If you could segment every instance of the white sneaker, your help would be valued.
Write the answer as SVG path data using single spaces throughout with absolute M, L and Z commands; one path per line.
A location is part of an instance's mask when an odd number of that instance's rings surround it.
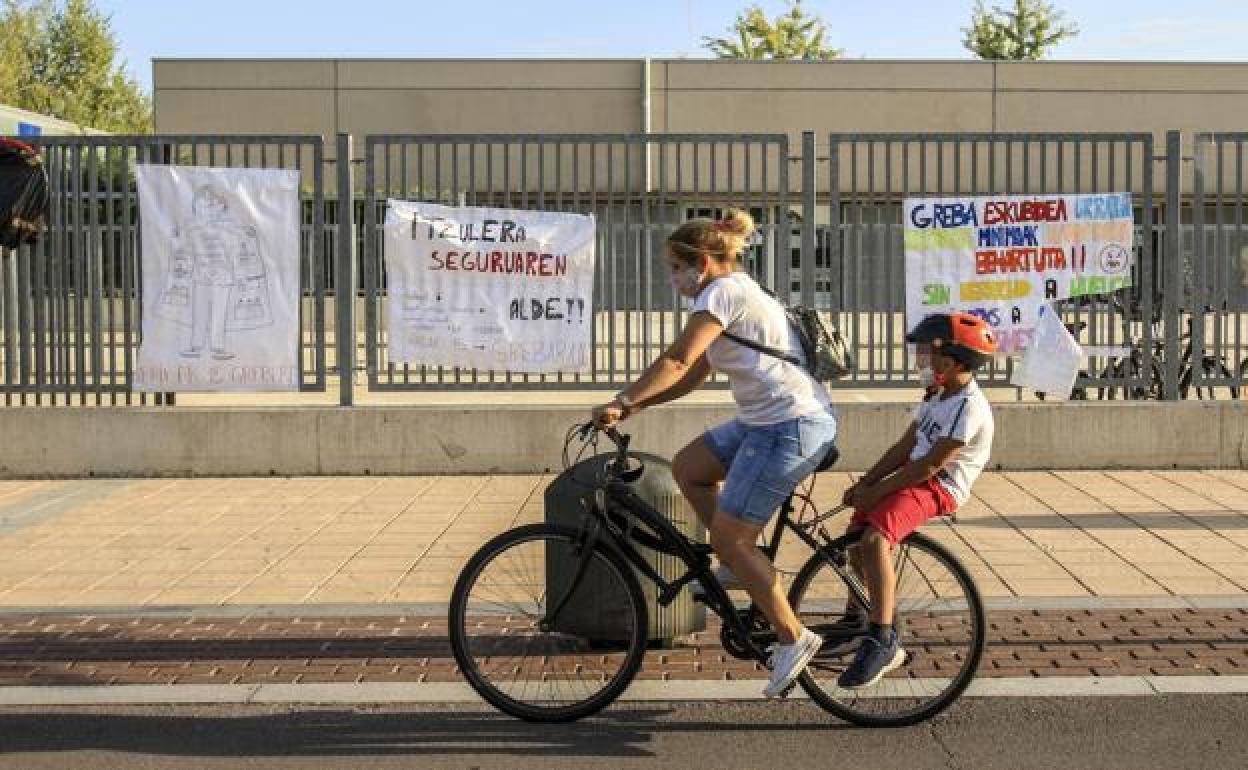
M 803 628 L 802 633 L 793 644 L 775 646 L 771 659 L 772 671 L 770 679 L 763 692 L 766 698 L 782 698 L 810 661 L 819 651 L 823 643 L 823 638 L 808 629 Z

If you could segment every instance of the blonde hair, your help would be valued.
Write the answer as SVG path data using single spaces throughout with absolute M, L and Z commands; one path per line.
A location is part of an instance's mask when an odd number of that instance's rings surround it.
M 698 218 L 687 221 L 668 236 L 667 243 L 673 256 L 683 262 L 691 265 L 701 253 L 718 262 L 735 263 L 756 229 L 754 221 L 747 212 L 736 208 L 728 208 L 719 219 Z

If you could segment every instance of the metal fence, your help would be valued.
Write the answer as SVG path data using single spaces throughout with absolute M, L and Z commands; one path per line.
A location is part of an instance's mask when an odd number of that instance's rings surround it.
M 661 261 L 665 235 L 688 217 L 711 214 L 728 205 L 741 206 L 753 213 L 761 234 L 745 259 L 745 266 L 766 286 L 784 286 L 792 265 L 788 141 L 786 136 L 633 135 L 507 136 L 369 136 L 364 157 L 364 236 L 363 272 L 368 385 L 371 390 L 482 388 L 619 388 L 638 374 L 677 336 L 684 316 Z M 396 364 L 388 359 L 383 219 L 387 197 L 446 204 L 507 207 L 593 214 L 597 224 L 591 371 L 586 374 L 531 375 Z
M 7 405 L 173 403 L 173 393 L 133 393 L 131 387 L 137 348 L 141 338 L 143 266 L 135 172 L 138 163 L 295 169 L 301 171 L 303 207 L 301 234 L 301 311 L 302 391 L 326 389 L 328 324 L 325 309 L 326 238 L 323 147 L 321 137 L 273 136 L 170 136 L 136 137 L 22 137 L 41 151 L 50 179 L 49 229 L 36 245 L 0 254 L 0 389 Z
M 1078 385 L 1132 395 L 1147 387 L 1154 364 L 1156 325 L 1139 321 L 1158 317 L 1160 296 L 1155 245 L 1157 235 L 1153 170 L 1154 154 L 1152 134 L 832 134 L 828 142 L 826 225 L 821 225 L 814 259 L 802 263 L 815 282 L 814 300 L 834 314 L 857 350 L 858 367 L 848 386 L 908 386 L 909 354 L 904 342 L 905 274 L 902 209 L 904 198 L 1114 192 L 1131 192 L 1136 228 L 1133 286 L 1112 298 L 1091 296 L 1062 304 L 1064 319 L 1092 354 Z M 1007 386 L 1013 359 L 1005 358 L 983 372 L 983 382 Z M 1119 366 L 1123 357 L 1106 355 L 1139 345 L 1139 366 Z
M 665 234 L 684 220 L 739 205 L 753 213 L 761 232 L 745 256 L 745 269 L 782 296 L 821 307 L 848 335 L 857 352 L 858 371 L 840 387 L 867 388 L 914 385 L 904 334 L 903 200 L 916 196 L 1130 192 L 1135 216 L 1136 266 L 1131 289 L 1064 303 L 1063 315 L 1092 355 L 1078 385 L 1088 396 L 1146 398 L 1222 395 L 1242 386 L 1248 370 L 1244 310 L 1248 300 L 1248 242 L 1245 238 L 1243 153 L 1248 134 L 1197 134 L 1188 149 L 1173 131 L 1158 154 L 1151 134 L 831 134 L 805 133 L 798 149 L 783 135 L 393 135 L 368 137 L 356 162 L 349 138 L 340 135 L 334 158 L 327 159 L 319 136 L 48 137 L 36 139 L 51 174 L 53 205 L 49 230 L 38 246 L 0 255 L 0 389 L 7 405 L 173 403 L 173 394 L 132 394 L 130 385 L 142 324 L 142 258 L 133 170 L 138 163 L 299 169 L 303 180 L 301 343 L 304 391 L 324 391 L 338 379 L 342 404 L 352 403 L 354 374 L 361 369 L 370 391 L 453 389 L 544 389 L 617 388 L 635 376 L 678 335 L 686 313 L 670 287 L 661 259 Z M 591 372 L 544 376 L 404 365 L 389 361 L 383 220 L 387 198 L 594 214 L 598 224 Z M 988 384 L 1008 385 L 1008 359 L 985 372 Z
M 1181 396 L 1204 387 L 1243 387 L 1248 379 L 1248 317 L 1248 232 L 1245 228 L 1244 155 L 1248 133 L 1201 133 L 1194 136 L 1192 166 L 1191 247 L 1189 260 L 1183 264 L 1183 289 L 1178 314 L 1183 322 L 1167 346 L 1179 352 L 1176 371 Z

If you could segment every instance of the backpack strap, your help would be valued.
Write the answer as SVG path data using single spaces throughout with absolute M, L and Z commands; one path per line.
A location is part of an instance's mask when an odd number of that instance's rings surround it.
M 734 334 L 725 330 L 720 334 L 738 343 L 762 353 L 782 360 L 800 367 L 804 365 L 803 360 L 792 354 Z

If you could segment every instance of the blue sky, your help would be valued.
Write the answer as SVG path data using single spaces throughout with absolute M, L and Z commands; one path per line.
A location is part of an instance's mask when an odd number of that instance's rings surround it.
M 206 57 L 602 57 L 607 58 L 709 56 L 699 43 L 702 35 L 722 35 L 748 0 L 633 0 L 608 2 L 560 0 L 442 0 L 360 0 L 356 2 L 249 0 L 96 0 L 96 6 L 110 16 L 130 71 L 150 88 L 151 58 Z M 1248 2 L 1240 0 L 1050 0 L 1081 28 L 1080 36 L 1058 48 L 1051 58 L 1073 60 L 1248 60 Z M 847 57 L 897 59 L 961 59 L 970 56 L 961 46 L 961 28 L 967 24 L 974 0 L 806 0 L 804 6 L 828 22 L 830 43 L 844 49 Z M 772 14 L 785 7 L 779 0 L 758 2 Z

